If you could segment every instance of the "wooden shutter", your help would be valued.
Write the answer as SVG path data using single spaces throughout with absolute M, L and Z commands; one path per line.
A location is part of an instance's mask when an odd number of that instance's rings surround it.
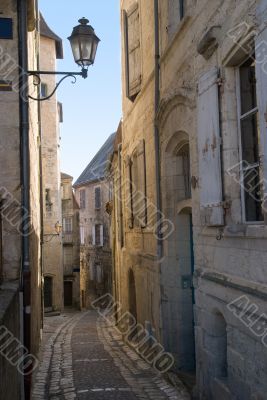
M 267 63 L 266 59 L 267 33 L 266 23 L 267 21 L 267 0 L 262 0 L 257 7 L 257 17 L 260 33 L 257 35 L 255 43 L 256 65 L 257 93 L 257 97 L 259 113 L 260 135 L 260 142 L 261 164 L 263 183 L 262 187 L 264 200 L 263 203 L 263 210 L 265 217 L 265 223 L 267 223 Z
M 141 59 L 140 36 L 140 32 L 139 9 L 138 4 L 136 4 L 134 8 L 128 12 L 129 13 L 124 12 L 124 28 L 125 48 L 126 88 L 126 94 L 132 101 L 137 95 L 141 89 Z
M 198 140 L 199 162 L 200 194 L 200 207 L 202 224 L 208 226 L 220 226 L 224 225 L 224 214 L 222 192 L 221 157 L 221 138 L 220 133 L 219 110 L 218 68 L 214 68 L 209 71 L 200 77 L 198 88 Z
M 98 187 L 96 188 L 95 189 L 95 209 L 100 209 L 101 207 L 101 189 L 102 188 Z
M 104 244 L 104 237 L 103 232 L 104 234 L 103 229 L 103 225 L 100 225 L 100 246 L 103 246 Z
M 95 224 L 92 228 L 92 243 L 95 247 L 96 243 L 96 231 Z
M 130 157 L 128 156 L 126 160 L 126 194 L 125 192 L 126 198 L 126 210 L 128 226 L 131 230 L 133 227 L 133 207 L 132 188 L 132 161 Z
M 137 148 L 137 160 L 138 166 L 137 164 L 138 184 L 139 197 L 138 200 L 138 215 L 139 225 L 144 228 L 147 224 L 147 201 L 146 178 L 146 162 L 145 145 L 145 141 L 141 140 Z

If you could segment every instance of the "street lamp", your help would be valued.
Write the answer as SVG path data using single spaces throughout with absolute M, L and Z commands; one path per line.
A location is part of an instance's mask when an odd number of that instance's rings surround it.
M 100 41 L 91 25 L 88 25 L 89 19 L 83 18 L 78 21 L 80 24 L 73 28 L 72 34 L 68 39 L 70 42 L 75 62 L 82 68 L 81 72 L 68 72 L 46 71 L 28 71 L 28 75 L 37 78 L 34 82 L 35 86 L 41 86 L 41 75 L 64 75 L 56 85 L 55 89 L 46 97 L 39 98 L 35 98 L 29 95 L 32 100 L 40 101 L 44 101 L 50 99 L 54 94 L 59 86 L 66 78 L 71 77 L 75 79 L 71 82 L 76 83 L 76 76 L 82 76 L 85 80 L 88 75 L 88 70 L 89 66 L 94 64 L 97 48 Z
M 100 39 L 96 35 L 92 26 L 88 26 L 89 20 L 85 18 L 83 18 L 78 21 L 81 24 L 73 28 L 72 35 L 68 38 L 70 42 L 75 62 L 80 66 L 87 71 L 86 67 L 87 68 L 94 63 L 95 58 L 98 45 Z

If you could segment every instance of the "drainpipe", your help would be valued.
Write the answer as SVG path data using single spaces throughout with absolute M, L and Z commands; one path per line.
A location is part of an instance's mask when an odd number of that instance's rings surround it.
M 41 274 L 41 327 L 43 330 L 44 318 L 44 309 L 43 286 L 44 264 L 44 212 L 43 189 L 43 177 L 42 154 L 42 131 L 41 108 L 41 104 L 42 103 L 38 102 L 38 116 L 39 138 L 40 141 L 39 146 L 39 171 L 40 177 L 39 175 L 40 195 L 40 248 L 41 252 L 40 256 Z M 36 0 L 35 4 L 36 14 L 37 15 L 36 26 L 37 31 L 39 40 L 40 40 L 40 20 L 39 15 L 38 0 Z M 40 41 L 37 46 L 39 46 L 37 56 L 37 70 L 40 70 Z
M 29 182 L 29 123 L 28 84 L 28 77 L 26 71 L 28 70 L 27 33 L 27 0 L 17 0 L 18 22 L 19 52 L 19 57 L 20 75 L 19 79 L 20 95 L 19 99 L 20 113 L 20 158 L 22 197 L 22 224 L 21 226 L 23 234 L 22 239 L 22 269 L 20 291 L 20 298 L 23 302 L 21 305 L 23 309 L 23 331 L 21 335 L 23 339 L 23 343 L 30 353 L 31 347 L 31 284 L 29 240 L 30 228 L 30 205 Z M 31 375 L 24 377 L 24 384 L 25 400 L 30 399 Z
M 157 122 L 157 116 L 159 108 L 160 100 L 160 63 L 159 28 L 159 13 L 158 0 L 154 0 L 154 21 L 155 43 L 155 65 L 154 69 L 155 75 L 155 83 L 154 114 L 154 136 L 155 158 L 156 185 L 156 195 L 157 217 L 157 257 L 159 262 L 163 255 L 163 246 L 161 230 L 161 222 L 162 218 L 161 211 L 162 206 L 161 201 L 161 187 L 160 164 L 160 151 L 159 134 L 159 130 Z

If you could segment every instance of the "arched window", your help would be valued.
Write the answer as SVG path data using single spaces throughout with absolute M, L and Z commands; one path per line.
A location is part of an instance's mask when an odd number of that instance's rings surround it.
M 184 198 L 187 199 L 191 198 L 191 182 L 190 161 L 190 156 L 189 143 L 184 143 L 179 149 L 177 156 L 181 158 L 181 164 L 182 172 L 184 183 Z

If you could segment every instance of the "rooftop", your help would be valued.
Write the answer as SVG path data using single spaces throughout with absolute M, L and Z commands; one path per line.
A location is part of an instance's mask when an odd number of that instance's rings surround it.
M 40 35 L 51 39 L 55 41 L 56 51 L 56 55 L 57 59 L 63 59 L 63 48 L 62 39 L 52 31 L 46 22 L 42 14 L 40 13 Z
M 107 140 L 83 172 L 74 184 L 73 186 L 75 187 L 90 183 L 105 178 L 107 170 L 109 159 L 113 152 L 114 144 L 116 133 L 112 133 Z

